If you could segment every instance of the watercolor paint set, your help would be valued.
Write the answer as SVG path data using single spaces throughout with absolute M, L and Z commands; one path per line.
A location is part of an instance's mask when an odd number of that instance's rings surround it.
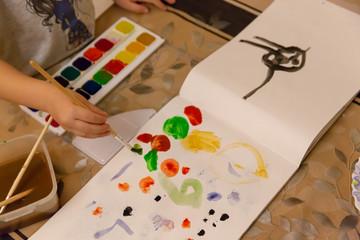
M 98 37 L 77 54 L 64 66 L 53 75 L 53 78 L 63 86 L 79 93 L 92 103 L 96 104 L 151 54 L 164 42 L 164 39 L 127 18 L 122 17 Z M 44 125 L 50 116 L 48 113 L 23 106 L 20 106 L 25 112 Z M 57 135 L 62 135 L 65 131 L 54 119 L 49 129 Z

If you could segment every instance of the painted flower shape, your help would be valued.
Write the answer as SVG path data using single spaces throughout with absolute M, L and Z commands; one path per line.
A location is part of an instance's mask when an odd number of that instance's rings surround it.
M 353 188 L 352 194 L 356 200 L 355 205 L 359 210 L 360 208 L 359 209 L 360 195 L 360 168 L 359 163 L 358 161 L 355 165 L 355 169 L 352 175 L 353 180 L 352 184 L 352 188 Z

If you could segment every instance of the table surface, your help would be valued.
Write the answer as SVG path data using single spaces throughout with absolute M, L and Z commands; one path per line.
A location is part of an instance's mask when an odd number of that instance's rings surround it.
M 241 239 L 359 239 L 360 225 L 359 213 L 354 205 L 351 189 L 353 168 L 360 154 L 360 99 L 356 98 L 348 107 L 303 162 L 299 169 L 261 214 L 251 227 Z M 151 13 L 144 15 L 140 15 L 128 12 L 113 5 L 96 20 L 96 36 L 98 36 L 122 16 L 127 17 L 166 39 L 165 44 L 160 48 L 102 100 L 98 106 L 111 115 L 137 109 L 152 108 L 158 111 L 173 97 L 177 95 L 184 80 L 192 67 L 205 58 L 233 37 L 212 26 L 206 25 L 191 17 L 186 18 L 171 8 L 165 13 L 151 6 Z M 44 138 L 52 160 L 60 192 L 60 206 L 62 206 L 84 186 L 101 168 L 97 163 L 73 147 L 71 143 L 74 136 L 68 132 L 60 137 L 48 132 Z M 22 111 L 17 105 L 0 100 L 0 142 L 27 134 L 39 134 L 44 127 Z M 8 234 L 15 239 L 26 239 L 47 221 L 44 220 Z M 244 5 L 260 11 L 259 15 L 273 0 L 243 0 Z M 360 0 L 329 0 L 360 14 Z M 151 69 L 150 74 L 142 74 Z

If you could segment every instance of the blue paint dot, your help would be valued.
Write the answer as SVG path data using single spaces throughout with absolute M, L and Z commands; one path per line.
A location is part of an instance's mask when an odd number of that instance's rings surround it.
M 82 89 L 86 91 L 88 93 L 92 95 L 93 95 L 97 92 L 102 88 L 102 86 L 96 82 L 92 80 L 90 80 L 86 82 L 82 87 Z
M 233 200 L 237 202 L 241 201 L 240 200 L 240 197 L 238 192 L 233 191 L 233 192 L 230 193 L 228 197 L 229 200 Z
M 220 194 L 216 192 L 212 192 L 208 194 L 207 199 L 210 201 L 217 201 L 221 199 L 222 198 L 221 194 Z
M 33 112 L 38 112 L 39 110 L 32 108 L 28 107 L 28 109 L 29 109 Z

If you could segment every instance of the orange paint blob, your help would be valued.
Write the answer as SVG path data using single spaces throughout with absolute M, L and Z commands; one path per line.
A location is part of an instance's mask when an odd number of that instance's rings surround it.
M 144 143 L 148 143 L 152 141 L 152 137 L 153 138 L 151 134 L 145 133 L 140 135 L 137 137 L 137 141 L 138 140 Z
M 179 169 L 179 163 L 174 159 L 169 158 L 169 159 L 164 160 L 161 164 L 161 171 L 168 177 L 172 177 L 176 175 L 178 173 Z
M 189 172 L 190 168 L 188 167 L 182 167 L 182 173 L 185 175 Z
M 103 212 L 102 209 L 104 208 L 100 207 L 97 207 L 96 210 L 93 211 L 93 215 L 99 215 L 101 217 Z
M 155 184 L 155 182 L 152 178 L 148 176 L 149 177 L 146 177 L 140 180 L 139 185 L 140 188 L 143 193 L 149 193 L 150 191 L 150 187 Z
M 118 186 L 119 189 L 123 192 L 127 192 L 129 190 L 130 186 L 128 183 L 122 183 L 124 184 L 119 183 Z
M 202 115 L 200 109 L 194 106 L 187 106 L 186 108 L 185 106 L 184 112 L 187 116 L 191 124 L 194 126 L 198 125 L 202 123 Z
M 187 219 L 189 218 L 187 218 L 183 220 L 182 224 L 182 228 L 190 228 L 191 226 L 191 222 Z
M 169 138 L 165 135 L 157 135 L 153 137 L 151 141 L 151 148 L 153 149 L 157 149 L 157 151 L 168 151 L 170 148 L 170 142 Z

